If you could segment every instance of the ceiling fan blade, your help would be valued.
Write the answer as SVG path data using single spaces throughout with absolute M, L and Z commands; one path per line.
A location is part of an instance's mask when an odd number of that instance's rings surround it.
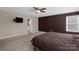
M 41 10 L 41 12 L 45 13 L 45 11 Z
M 34 7 L 33 8 L 37 10 L 40 8 Z
M 41 10 L 46 10 L 46 8 L 42 8 Z

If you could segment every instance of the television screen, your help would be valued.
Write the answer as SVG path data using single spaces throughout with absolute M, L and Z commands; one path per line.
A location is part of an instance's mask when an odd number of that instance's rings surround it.
M 13 20 L 17 23 L 23 23 L 23 18 L 17 17 Z

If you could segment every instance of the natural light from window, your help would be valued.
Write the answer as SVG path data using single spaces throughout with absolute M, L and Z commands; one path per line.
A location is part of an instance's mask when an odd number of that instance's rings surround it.
M 71 32 L 79 32 L 79 15 L 75 15 L 71 16 L 66 16 L 66 31 Z

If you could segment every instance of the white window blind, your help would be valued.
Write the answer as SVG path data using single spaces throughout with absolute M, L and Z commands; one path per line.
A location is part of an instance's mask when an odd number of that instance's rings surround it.
M 79 32 L 79 15 L 75 15 L 73 16 L 67 16 L 66 19 L 66 31 L 73 32 Z

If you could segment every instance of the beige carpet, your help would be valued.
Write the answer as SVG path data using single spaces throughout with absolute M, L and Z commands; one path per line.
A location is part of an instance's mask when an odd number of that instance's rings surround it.
M 39 35 L 45 33 L 43 32 L 39 32 L 35 33 L 32 33 L 24 35 L 12 37 L 4 39 L 1 39 L 0 42 L 0 51 L 33 51 L 33 48 L 35 47 L 32 46 L 30 41 L 31 41 L 34 36 Z

